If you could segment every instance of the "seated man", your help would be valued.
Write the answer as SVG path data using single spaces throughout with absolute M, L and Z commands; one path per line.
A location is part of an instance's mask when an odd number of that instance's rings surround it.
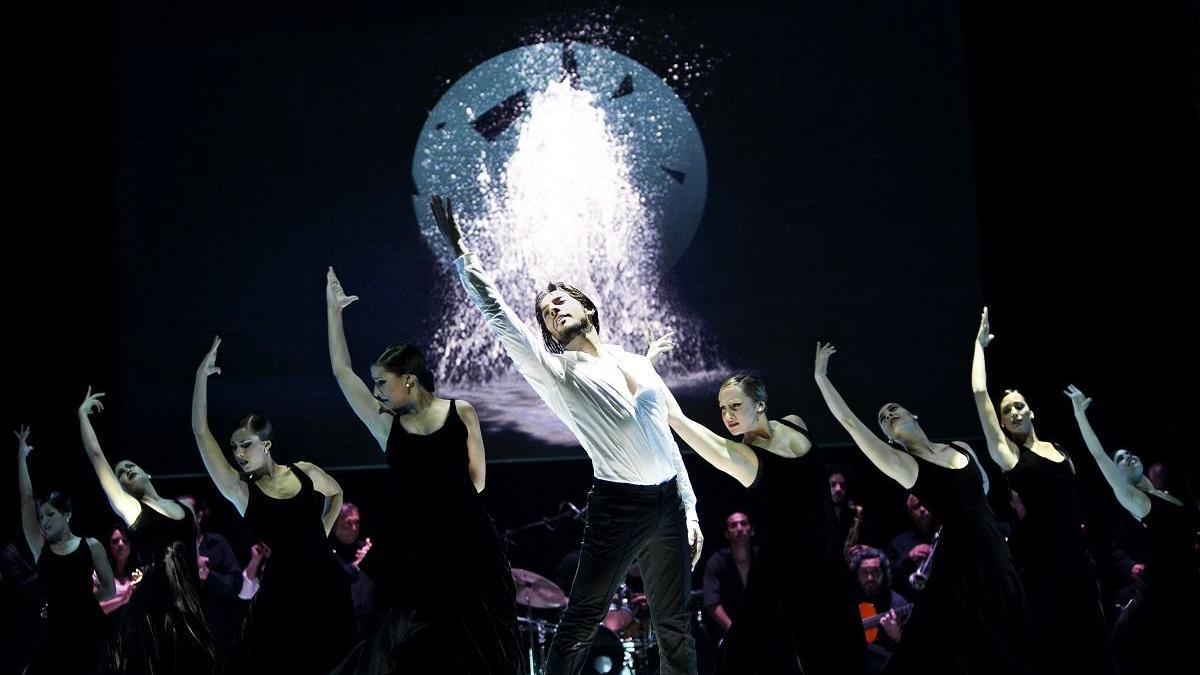
M 740 512 L 734 512 L 726 518 L 723 534 L 730 545 L 715 552 L 707 562 L 703 583 L 703 599 L 706 616 L 711 620 L 714 637 L 723 637 L 730 627 L 744 590 L 757 548 L 752 545 L 754 530 L 747 515 Z

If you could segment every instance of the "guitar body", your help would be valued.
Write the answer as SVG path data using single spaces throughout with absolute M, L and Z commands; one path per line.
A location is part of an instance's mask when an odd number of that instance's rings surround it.
M 869 621 L 878 615 L 875 606 L 869 602 L 861 602 L 858 606 L 860 612 L 860 616 L 863 620 L 867 644 L 873 644 L 878 634 L 878 620 Z

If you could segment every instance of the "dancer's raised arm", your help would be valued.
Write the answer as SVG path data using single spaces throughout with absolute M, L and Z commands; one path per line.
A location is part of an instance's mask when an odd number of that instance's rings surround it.
M 328 345 L 332 370 L 340 389 L 356 415 L 368 429 L 382 449 L 386 450 L 387 438 L 390 432 L 393 416 L 384 410 L 364 381 L 354 373 L 343 324 L 342 311 L 360 298 L 356 295 L 347 296 L 331 266 L 326 274 L 326 293 Z
M 974 354 L 972 364 L 971 384 L 977 410 L 990 456 L 1002 471 L 1009 471 L 1016 465 L 1019 458 L 1019 449 L 1005 436 L 996 411 L 991 401 L 987 387 L 987 377 L 984 350 L 994 337 L 990 332 L 989 308 L 985 307 L 982 313 L 980 325 L 974 344 Z
M 124 491 L 112 467 L 108 464 L 88 415 L 94 412 L 102 412 L 104 407 L 100 399 L 106 395 L 102 392 L 93 393 L 90 386 L 84 400 L 77 411 L 83 445 L 101 486 L 113 510 L 129 525 L 136 521 L 142 510 L 141 501 Z
M 686 416 L 682 411 L 673 395 L 668 397 L 668 417 L 670 426 L 688 446 L 714 467 L 738 480 L 741 484 L 748 487 L 753 483 L 758 469 L 758 461 L 752 450 L 744 444 L 729 438 L 724 438 Z
M 539 395 L 544 395 L 562 379 L 563 367 L 556 357 L 545 350 L 542 336 L 533 332 L 505 302 L 491 278 L 483 269 L 478 257 L 467 249 L 464 237 L 454 217 L 450 200 L 435 195 L 431 199 L 431 209 L 438 227 L 456 257 L 455 263 L 469 299 L 482 312 L 489 327 L 496 335 L 521 374 L 535 389 Z
M 1149 496 L 1134 484 L 1115 461 L 1107 455 L 1087 417 L 1086 410 L 1091 403 L 1091 399 L 1087 397 L 1075 385 L 1069 385 L 1064 393 L 1071 401 L 1079 429 L 1088 449 L 1111 488 L 1117 500 L 1131 515 L 1140 520 L 1150 512 L 1151 504 Z
M 35 564 L 38 560 L 45 541 L 39 522 L 36 504 L 34 500 L 32 486 L 27 464 L 27 459 L 33 448 L 27 443 L 31 428 L 23 425 L 19 431 L 14 432 L 18 445 L 17 459 L 18 465 L 17 470 L 22 528 L 27 543 L 32 553 Z
M 818 342 L 816 349 L 814 377 L 830 411 L 851 436 L 858 447 L 877 468 L 906 489 L 910 489 L 916 482 L 918 467 L 916 460 L 907 453 L 892 447 L 867 430 L 861 421 L 851 410 L 827 376 L 829 358 L 837 351 L 831 344 L 822 344 Z
M 211 432 L 208 422 L 207 411 L 207 382 L 210 375 L 220 374 L 221 370 L 216 364 L 217 352 L 221 342 L 220 338 L 216 337 L 196 372 L 193 392 L 191 425 L 196 443 L 207 471 L 222 495 L 234 505 L 240 515 L 245 515 L 249 497 L 248 484 L 240 478 L 239 472 L 228 462 L 219 444 Z

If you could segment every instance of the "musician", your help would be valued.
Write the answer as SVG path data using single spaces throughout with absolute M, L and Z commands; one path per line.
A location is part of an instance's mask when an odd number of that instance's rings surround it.
M 853 525 L 856 521 L 860 521 L 861 507 L 857 507 L 850 495 L 849 473 L 847 469 L 835 465 L 828 468 L 827 480 L 830 492 L 830 502 L 835 523 L 834 532 L 834 542 L 846 542 L 847 549 L 858 541 L 848 541 L 849 535 Z
M 729 630 L 737 606 L 741 598 L 757 549 L 752 543 L 754 529 L 746 513 L 734 512 L 726 518 L 723 534 L 729 545 L 715 552 L 707 561 L 703 582 L 703 598 L 705 613 L 716 636 L 721 637 Z
M 373 581 L 361 567 L 372 547 L 371 538 L 361 538 L 360 523 L 361 518 L 359 509 L 354 503 L 346 502 L 342 506 L 329 538 L 332 550 L 351 580 L 351 594 L 360 631 L 365 629 L 370 623 L 375 610 L 375 586 Z
M 897 579 L 896 586 L 908 596 L 915 598 L 920 594 L 909 586 L 907 579 L 930 554 L 931 546 L 936 526 L 936 520 L 916 496 L 910 493 L 906 499 L 906 508 L 909 516 L 913 523 L 913 527 L 903 532 L 891 540 L 890 547 L 892 551 L 891 558 Z
M 877 631 L 868 631 L 868 648 L 873 672 L 877 672 L 900 640 L 902 632 L 901 624 L 910 606 L 909 600 L 892 589 L 891 565 L 888 557 L 882 550 L 868 546 L 857 546 L 849 557 L 850 569 L 856 580 L 856 600 L 865 619 L 880 615 Z

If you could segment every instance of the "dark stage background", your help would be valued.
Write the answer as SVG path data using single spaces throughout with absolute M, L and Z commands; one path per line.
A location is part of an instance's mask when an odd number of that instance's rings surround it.
M 851 464 L 876 532 L 902 525 L 902 494 L 852 454 L 810 380 L 813 342 L 826 338 L 840 346 L 830 374 L 864 420 L 892 398 L 915 409 L 932 435 L 981 443 L 967 376 L 979 305 L 990 304 L 997 341 L 989 351 L 992 391 L 1018 385 L 1032 399 L 1041 435 L 1083 451 L 1062 389 L 1071 381 L 1094 397 L 1093 420 L 1106 444 L 1172 462 L 1180 479 L 1196 468 L 1195 452 L 1185 436 L 1192 312 L 1184 292 L 1195 209 L 1197 127 L 1196 4 L 1179 2 L 1120 10 L 967 6 L 955 2 L 648 5 L 613 9 L 614 23 L 640 40 L 622 51 L 660 74 L 681 56 L 703 66 L 701 76 L 680 90 L 706 143 L 709 189 L 703 221 L 683 259 L 667 276 L 685 308 L 702 319 L 730 366 L 764 374 L 775 414 L 800 413 L 834 460 Z M 24 104 L 13 134 L 23 160 L 6 239 L 12 267 L 7 425 L 34 424 L 34 489 L 66 488 L 77 497 L 76 531 L 97 535 L 112 519 L 81 452 L 74 412 L 88 384 L 108 392 L 105 411 L 95 422 L 110 460 L 131 457 L 154 474 L 160 491 L 210 494 L 220 527 L 235 518 L 208 486 L 188 426 L 191 377 L 213 334 L 223 336 L 222 375 L 211 383 L 212 423 L 220 438 L 250 409 L 273 417 L 280 451 L 332 468 L 369 526 L 380 483 L 379 452 L 345 405 L 328 370 L 323 303 L 323 269 L 334 264 L 349 291 L 364 296 L 345 316 L 359 372 L 391 340 L 427 341 L 435 302 L 424 286 L 441 264 L 421 240 L 412 207 L 411 159 L 418 131 L 446 86 L 484 59 L 542 36 L 559 39 L 606 10 L 557 2 L 508 7 L 447 3 L 416 10 L 355 4 L 338 9 L 178 8 L 128 1 L 81 16 L 30 16 L 13 93 Z M 502 531 L 553 513 L 561 501 L 582 502 L 591 472 L 582 450 L 545 447 L 517 435 L 488 433 L 490 507 Z M 687 454 L 711 550 L 718 547 L 720 520 L 743 500 L 734 482 Z M 544 571 L 578 540 L 579 524 L 518 534 L 512 565 Z M 719 429 L 711 391 L 683 401 L 695 418 Z M 5 523 L 16 526 L 16 499 L 9 498 Z M 14 494 L 11 460 L 3 474 L 6 494 Z

